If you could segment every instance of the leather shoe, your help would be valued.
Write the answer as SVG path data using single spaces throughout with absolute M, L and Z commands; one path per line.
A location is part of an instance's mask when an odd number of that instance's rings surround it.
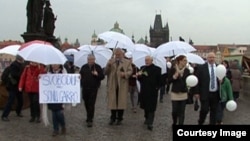
M 2 117 L 2 121 L 9 121 L 8 117 Z
M 92 122 L 87 122 L 87 127 L 92 127 L 93 126 Z
M 119 119 L 116 123 L 116 125 L 121 125 L 122 123 L 121 119 L 120 121 Z
M 115 122 L 115 120 L 110 120 L 109 125 L 113 125 Z
M 21 114 L 17 114 L 17 117 L 23 117 L 23 115 Z
M 153 130 L 153 126 L 151 125 L 149 125 L 147 126 L 148 130 L 152 131 Z
M 30 122 L 34 122 L 35 120 L 35 118 L 32 118 L 28 121 Z

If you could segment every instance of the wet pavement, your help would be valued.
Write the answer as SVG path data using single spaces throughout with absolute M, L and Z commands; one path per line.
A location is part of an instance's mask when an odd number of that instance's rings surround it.
M 128 109 L 125 110 L 123 124 L 121 125 L 108 125 L 110 112 L 107 108 L 106 89 L 105 80 L 104 80 L 99 90 L 96 103 L 96 109 L 93 127 L 89 129 L 86 125 L 86 112 L 83 103 L 79 104 L 75 107 L 65 109 L 65 115 L 67 130 L 67 134 L 54 137 L 51 136 L 53 130 L 50 110 L 49 113 L 50 126 L 45 127 L 43 123 L 29 123 L 30 116 L 29 115 L 29 109 L 25 109 L 23 112 L 24 118 L 16 117 L 14 110 L 9 116 L 10 122 L 0 121 L 0 141 L 172 141 L 172 132 L 171 105 L 170 96 L 165 93 L 163 103 L 159 102 L 155 116 L 154 126 L 153 131 L 149 131 L 143 123 L 144 121 L 144 112 L 138 106 L 137 113 L 132 112 L 130 101 L 128 101 Z M 237 103 L 238 103 L 238 107 L 236 111 L 232 112 L 225 111 L 224 124 L 250 124 L 250 114 L 249 110 L 250 104 L 250 96 L 241 96 Z M 193 110 L 193 105 L 187 105 L 185 119 L 185 124 L 197 124 L 198 112 Z

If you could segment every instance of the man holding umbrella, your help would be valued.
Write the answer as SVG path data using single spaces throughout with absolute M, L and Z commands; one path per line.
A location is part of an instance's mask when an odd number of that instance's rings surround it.
M 144 114 L 145 120 L 144 124 L 146 124 L 148 129 L 152 131 L 153 129 L 153 123 L 155 114 L 156 106 L 157 108 L 158 91 L 162 84 L 161 83 L 161 68 L 153 64 L 153 58 L 150 56 L 146 56 L 145 59 L 145 65 L 141 67 L 140 71 L 137 73 L 138 79 L 139 80 L 141 85 L 140 96 L 140 105 L 143 110 L 144 108 Z
M 108 77 L 107 84 L 108 103 L 108 107 L 111 111 L 110 123 L 108 124 L 112 125 L 116 122 L 117 125 L 120 125 L 123 119 L 123 113 L 127 106 L 127 97 L 129 85 L 128 86 L 129 79 L 132 73 L 132 69 L 131 62 L 128 60 L 124 58 L 124 53 L 122 49 L 118 48 L 117 47 L 114 51 L 115 55 L 114 58 L 110 59 L 107 64 L 106 66 L 105 73 Z

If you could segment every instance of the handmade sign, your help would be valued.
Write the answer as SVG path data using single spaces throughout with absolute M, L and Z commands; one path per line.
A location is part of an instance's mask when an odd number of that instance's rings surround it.
M 80 103 L 80 75 L 78 74 L 42 74 L 39 80 L 39 102 L 42 103 Z

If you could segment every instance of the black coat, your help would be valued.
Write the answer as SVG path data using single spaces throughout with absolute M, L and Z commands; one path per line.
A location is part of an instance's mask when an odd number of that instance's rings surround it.
M 104 75 L 103 70 L 100 66 L 101 65 L 95 64 L 90 67 L 88 64 L 86 64 L 82 66 L 79 73 L 80 73 L 81 77 L 81 84 L 82 88 L 90 89 L 94 89 L 99 88 L 101 81 L 102 80 L 104 79 Z M 97 76 L 93 75 L 92 72 L 92 71 L 96 70 L 98 74 Z
M 19 90 L 18 89 L 18 83 L 20 79 L 22 72 L 24 68 L 24 66 L 21 62 L 20 64 L 16 59 L 15 61 L 11 63 L 10 68 L 10 72 L 9 72 L 11 76 L 14 81 L 8 81 L 8 82 L 7 86 L 6 86 L 8 90 L 11 89 Z M 11 83 L 14 82 L 16 83 Z
M 210 79 L 210 75 L 209 70 L 208 63 L 205 63 L 205 64 L 197 66 L 197 71 L 196 75 L 198 79 L 198 83 L 196 87 L 194 88 L 194 92 L 195 94 L 199 94 L 200 95 L 200 99 L 203 100 L 208 100 L 209 98 L 209 93 Z M 217 89 L 218 96 L 218 100 L 219 98 L 219 94 L 220 84 L 218 78 L 217 80 L 218 90 Z
M 144 72 L 147 72 L 147 76 L 143 74 L 144 75 L 139 76 L 138 79 L 140 82 L 141 87 L 140 94 L 140 104 L 141 108 L 146 110 L 147 111 L 152 111 L 152 112 L 156 110 L 158 95 L 158 91 L 161 86 L 161 68 L 153 64 L 149 66 L 142 66 L 140 70 Z
M 190 74 L 190 73 L 189 69 L 185 68 L 183 74 L 182 78 L 180 75 L 177 79 L 173 79 L 173 75 L 175 74 L 176 70 L 176 68 L 174 67 L 172 67 L 169 72 L 169 76 L 168 74 L 169 78 L 168 79 L 169 83 L 172 83 L 172 92 L 179 93 L 183 93 L 188 92 L 187 86 L 186 83 L 186 79 Z

